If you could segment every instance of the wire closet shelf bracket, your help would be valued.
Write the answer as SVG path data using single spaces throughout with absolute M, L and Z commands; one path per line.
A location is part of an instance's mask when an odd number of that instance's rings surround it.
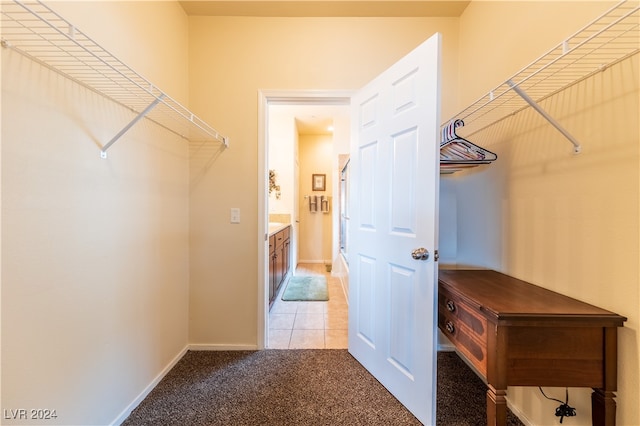
M 467 138 L 503 119 L 531 106 L 572 143 L 574 153 L 580 153 L 581 144 L 557 121 L 542 108 L 539 103 L 559 92 L 639 52 L 640 48 L 640 2 L 633 0 L 623 0 L 565 40 L 467 107 L 441 126 L 443 137 L 447 132 L 447 128 L 460 119 L 465 127 L 463 136 Z M 453 129 L 462 126 L 453 124 Z
M 84 33 L 39 0 L 14 1 L 1 1 L 1 43 L 3 48 L 10 48 L 28 57 L 36 62 L 129 109 L 134 113 L 135 117 L 101 148 L 101 157 L 106 158 L 106 152 L 112 145 L 140 120 L 145 117 L 168 130 L 189 141 L 221 142 L 225 147 L 229 147 L 229 140 L 178 102 L 169 96 L 113 55 Z

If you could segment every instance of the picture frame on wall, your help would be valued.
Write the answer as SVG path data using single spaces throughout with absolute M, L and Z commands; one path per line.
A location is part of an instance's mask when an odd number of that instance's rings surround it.
M 324 174 L 313 174 L 312 177 L 312 190 L 315 191 L 325 191 L 326 179 L 326 175 Z

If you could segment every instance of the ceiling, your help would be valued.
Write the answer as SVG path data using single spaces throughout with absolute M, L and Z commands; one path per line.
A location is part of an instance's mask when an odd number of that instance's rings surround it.
M 349 1 L 335 0 L 299 0 L 295 1 L 287 0 L 282 1 L 262 0 L 193 0 L 179 2 L 188 15 L 223 16 L 295 17 L 459 17 L 471 1 L 448 0 L 450 1 L 426 0 L 353 0 Z
M 321 112 L 317 115 L 295 115 L 295 122 L 298 133 L 303 135 L 306 134 L 314 135 L 323 134 L 332 134 L 332 131 L 328 128 L 333 125 L 333 119 L 329 112 Z
M 327 128 L 334 123 L 334 118 L 340 116 L 349 115 L 349 105 L 331 105 L 313 104 L 307 105 L 284 104 L 280 105 L 269 105 L 269 117 L 277 116 L 281 120 L 294 120 L 298 134 L 303 135 L 329 135 L 333 133 Z

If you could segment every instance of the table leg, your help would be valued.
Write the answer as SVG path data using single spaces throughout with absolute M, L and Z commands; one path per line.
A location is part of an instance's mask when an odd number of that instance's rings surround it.
M 502 390 L 497 390 L 493 388 L 490 384 L 487 391 L 487 426 L 506 426 L 507 411 L 506 394 L 506 389 Z
M 614 426 L 616 422 L 616 411 L 615 392 L 593 388 L 594 392 L 592 394 L 592 424 L 595 426 Z

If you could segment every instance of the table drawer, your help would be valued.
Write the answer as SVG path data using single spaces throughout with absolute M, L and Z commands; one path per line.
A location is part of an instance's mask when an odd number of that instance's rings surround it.
M 475 366 L 479 373 L 486 377 L 487 365 L 487 320 L 472 306 L 440 284 L 438 296 L 438 326 L 462 354 Z
M 486 344 L 477 339 L 474 332 L 470 330 L 461 322 L 454 318 L 448 316 L 439 309 L 438 318 L 438 325 L 441 330 L 464 356 L 471 362 L 482 376 L 486 378 L 487 370 L 487 351 Z
M 481 343 L 486 344 L 487 338 L 487 320 L 477 310 L 455 295 L 447 290 L 444 286 L 440 285 L 438 296 L 438 309 L 455 321 L 463 323 L 473 334 L 476 339 Z

